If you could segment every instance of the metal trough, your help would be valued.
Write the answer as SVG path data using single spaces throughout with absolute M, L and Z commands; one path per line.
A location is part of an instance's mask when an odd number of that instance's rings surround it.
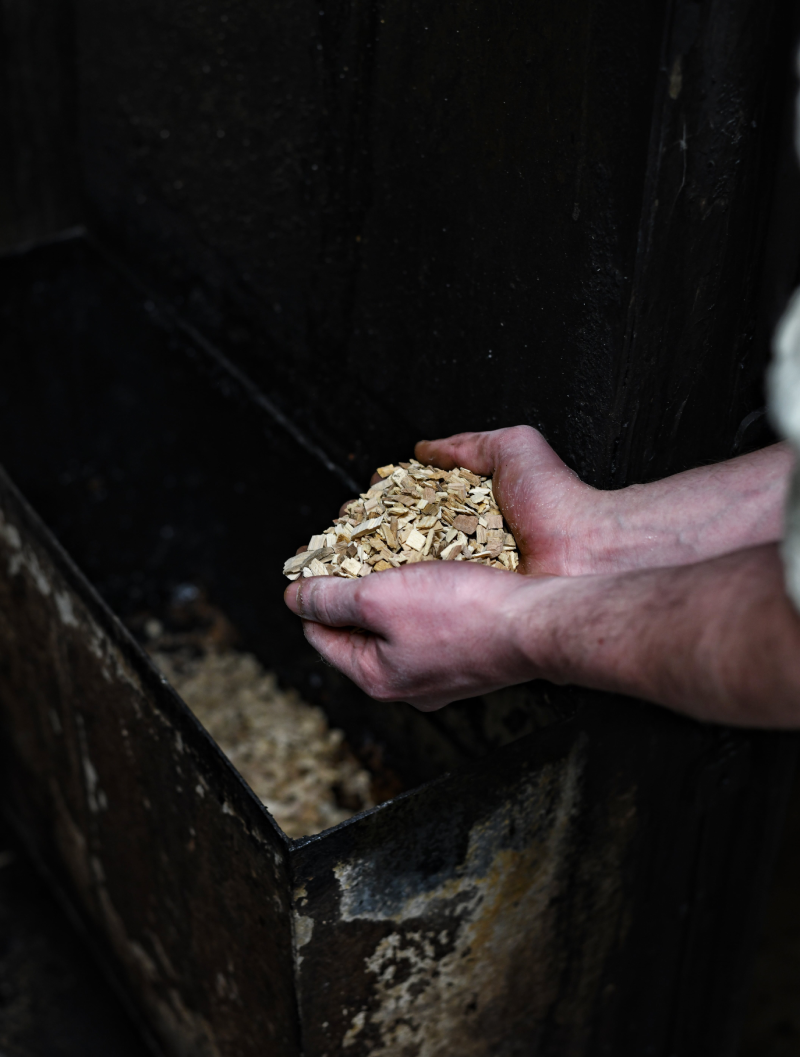
M 642 703 L 535 683 L 424 717 L 405 706 L 376 705 L 315 660 L 281 602 L 280 560 L 289 542 L 269 529 L 276 483 L 301 540 L 346 496 L 349 484 L 233 369 L 94 246 L 79 237 L 0 262 L 3 357 L 0 450 L 9 473 L 0 475 L 0 691 L 4 796 L 12 818 L 134 1007 L 154 1046 L 170 1056 L 409 1057 L 612 1054 L 728 1054 L 733 1050 L 759 903 L 769 870 L 794 743 L 776 735 L 704 727 Z M 158 606 L 177 582 L 202 583 L 235 619 L 247 646 L 325 709 L 355 747 L 376 743 L 409 792 L 316 837 L 292 841 L 285 837 L 118 619 L 145 602 Z M 20 495 L 11 476 L 35 504 L 41 519 Z

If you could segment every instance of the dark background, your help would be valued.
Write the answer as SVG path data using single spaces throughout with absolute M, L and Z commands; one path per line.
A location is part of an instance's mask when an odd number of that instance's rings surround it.
M 5 0 L 0 13 L 0 215 L 5 324 L 0 458 L 118 613 L 153 605 L 183 577 L 204 577 L 266 659 L 279 661 L 293 633 L 251 598 L 279 578 L 247 562 L 269 511 L 253 423 L 228 409 L 220 422 L 174 365 L 202 349 L 204 376 L 224 391 L 230 364 L 266 409 L 273 452 L 293 438 L 305 454 L 288 464 L 291 515 L 301 542 L 333 504 L 380 463 L 406 456 L 417 438 L 524 422 L 538 427 L 584 478 L 605 488 L 646 480 L 768 443 L 762 381 L 772 326 L 797 276 L 798 182 L 791 149 L 793 11 L 786 0 L 539 1 L 531 4 L 463 0 L 436 6 L 380 0 L 257 3 L 252 0 L 119 0 Z M 3 936 L 17 989 L 6 1002 L 9 1053 L 57 1054 L 73 1032 L 78 1050 L 125 1054 L 130 1031 L 105 991 L 82 954 L 35 962 L 35 950 L 74 950 L 57 917 L 20 858 L 1 872 L 8 901 Z M 426 758 L 434 772 L 465 756 L 466 727 L 448 718 L 450 730 L 428 729 Z M 202 467 L 222 485 L 207 507 Z M 30 976 L 16 967 L 14 951 L 31 948 Z M 148 491 L 141 467 L 164 466 Z M 139 503 L 151 538 L 136 538 Z M 313 673 L 305 661 L 299 683 L 311 694 Z M 49 1013 L 17 1020 L 21 1006 Z M 730 887 L 752 881 L 744 866 Z M 57 241 L 79 228 L 88 239 Z M 573 707 L 566 690 L 553 708 Z

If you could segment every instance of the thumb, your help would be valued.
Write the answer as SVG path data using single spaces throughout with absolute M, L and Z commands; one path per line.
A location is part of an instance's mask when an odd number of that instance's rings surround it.
M 566 469 L 562 461 L 552 449 L 538 430 L 528 426 L 514 426 L 491 431 L 463 433 L 435 441 L 420 441 L 415 448 L 415 455 L 423 463 L 427 462 L 446 470 L 461 466 L 484 476 L 493 476 L 502 464 L 515 470 L 530 469 Z
M 337 577 L 319 577 L 302 578 L 289 585 L 284 593 L 284 599 L 290 610 L 304 620 L 335 627 L 355 626 L 372 631 L 379 631 L 370 621 L 363 602 L 365 583 Z
M 495 466 L 495 453 L 492 439 L 503 430 L 488 432 L 467 432 L 432 441 L 419 441 L 415 447 L 415 457 L 424 464 L 431 464 L 447 471 L 460 465 L 484 476 L 491 476 Z

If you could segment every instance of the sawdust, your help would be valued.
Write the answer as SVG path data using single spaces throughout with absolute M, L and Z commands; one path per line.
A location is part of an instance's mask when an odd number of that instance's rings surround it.
M 151 658 L 290 838 L 314 834 L 349 819 L 358 811 L 373 806 L 370 774 L 362 768 L 344 740 L 342 731 L 331 728 L 322 710 L 305 702 L 295 690 L 280 688 L 274 674 L 265 670 L 253 655 L 228 648 L 181 647 L 169 650 L 160 647 L 158 636 L 149 646 Z

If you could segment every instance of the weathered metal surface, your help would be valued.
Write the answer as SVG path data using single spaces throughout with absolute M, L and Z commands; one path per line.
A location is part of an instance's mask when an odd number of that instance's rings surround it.
M 793 749 L 774 735 L 732 735 L 634 705 L 596 700 L 579 717 L 506 747 L 460 776 L 450 776 L 295 851 L 297 960 L 301 1010 L 308 1052 L 388 1057 L 442 1057 L 447 1053 L 538 1056 L 734 1053 L 752 937 L 753 894 L 769 873 L 769 842 L 755 863 L 747 850 L 764 818 L 780 809 L 780 774 L 790 763 Z
M 298 1054 L 298 1030 L 291 978 L 291 934 L 289 918 L 287 842 L 187 710 L 163 682 L 29 512 L 3 474 L 0 478 L 0 695 L 6 800 L 18 825 L 65 890 L 107 952 L 165 1051 L 178 1057 L 219 1057 L 224 1054 Z
M 585 807 L 586 738 L 564 737 L 564 731 L 554 744 L 499 755 L 491 769 L 479 768 L 463 778 L 437 784 L 296 853 L 296 913 L 297 956 L 306 1044 L 313 1054 L 349 1053 L 356 1057 L 440 1057 L 457 1051 L 467 1056 L 551 1053 L 550 1019 L 557 1008 L 563 1053 L 585 1053 L 611 952 L 620 944 L 626 929 L 622 865 L 637 827 L 633 786 L 607 802 L 603 821 L 581 848 L 578 836 Z

